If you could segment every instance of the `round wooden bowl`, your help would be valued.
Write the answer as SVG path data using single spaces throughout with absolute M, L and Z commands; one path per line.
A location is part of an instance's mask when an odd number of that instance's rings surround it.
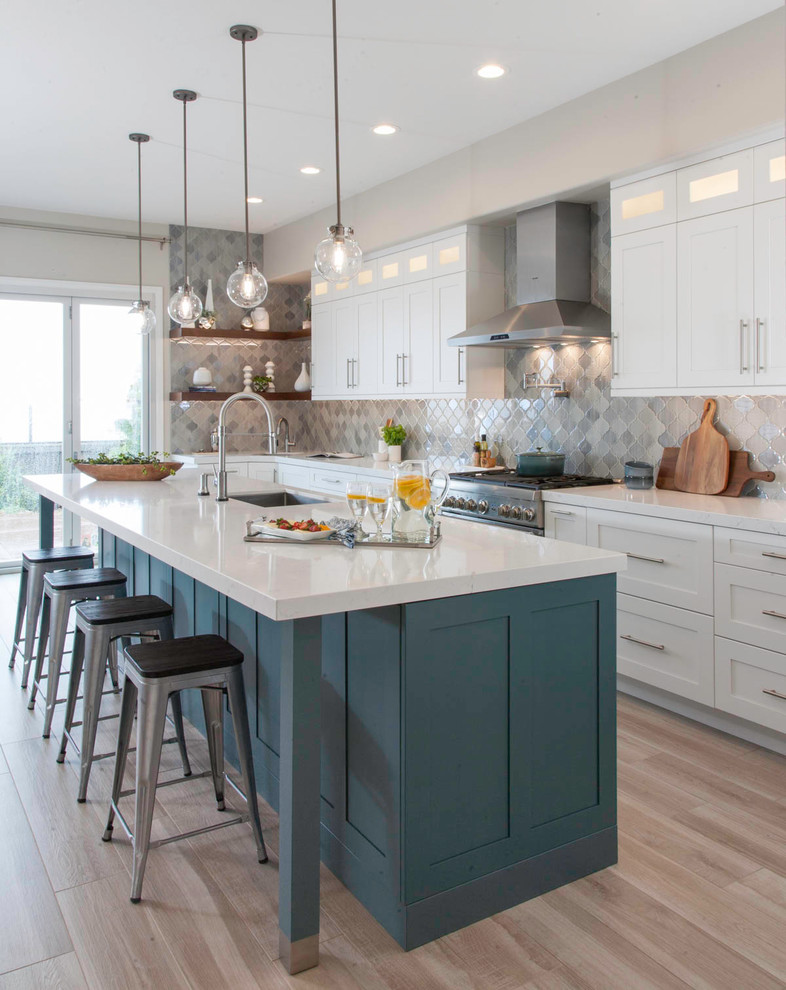
M 170 477 L 172 473 L 178 471 L 182 466 L 182 462 L 163 462 L 159 465 L 145 464 L 75 464 L 76 468 L 83 473 L 96 480 L 107 481 L 158 481 Z

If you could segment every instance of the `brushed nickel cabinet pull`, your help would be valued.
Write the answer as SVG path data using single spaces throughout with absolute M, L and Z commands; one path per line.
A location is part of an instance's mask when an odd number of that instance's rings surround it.
M 457 348 L 458 353 L 457 356 L 458 372 L 457 377 L 458 381 L 457 382 L 460 386 L 463 382 L 461 375 L 461 359 L 464 348 Z
M 774 689 L 762 689 L 762 693 L 786 701 L 786 695 L 780 693 Z
M 656 558 L 637 554 L 629 552 L 626 552 L 626 556 L 639 560 L 650 562 L 659 563 L 661 564 L 665 562 L 664 558 Z
M 740 373 L 742 374 L 748 371 L 746 360 L 746 354 L 747 350 L 746 345 L 746 331 L 749 323 L 745 320 L 741 319 L 740 322 Z
M 408 383 L 406 375 L 406 362 L 410 356 L 405 353 L 402 356 L 402 386 L 406 386 Z
M 617 369 L 617 347 L 615 342 L 618 340 L 618 334 L 611 333 L 611 353 L 612 375 L 614 377 L 618 376 L 619 372 Z
M 573 511 L 565 510 L 551 510 L 552 514 L 555 515 L 568 516 L 572 516 L 575 514 Z
M 396 386 L 399 387 L 401 386 L 399 365 L 402 355 L 397 353 L 396 358 L 397 358 L 396 363 Z
M 786 554 L 776 553 L 778 552 L 763 551 L 761 554 L 762 556 L 777 559 L 786 560 Z
M 656 644 L 641 640 L 627 634 L 621 634 L 619 638 L 647 647 L 661 651 L 665 651 L 665 646 L 660 644 Z
M 350 358 L 346 358 L 346 386 L 348 389 L 351 387 L 350 376 Z
M 763 352 L 762 343 L 762 329 L 765 325 L 765 321 L 762 319 L 757 317 L 755 321 L 756 347 L 756 358 L 757 370 L 762 372 L 767 369 L 762 356 Z
M 762 610 L 761 614 L 786 620 L 786 614 L 781 613 L 773 610 Z
M 357 388 L 358 386 L 356 371 L 357 372 L 358 359 L 353 358 L 351 359 L 352 365 L 352 376 L 351 374 L 352 387 Z

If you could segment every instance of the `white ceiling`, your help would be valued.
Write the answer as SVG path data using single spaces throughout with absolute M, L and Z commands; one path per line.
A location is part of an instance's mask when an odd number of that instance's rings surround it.
M 265 33 L 247 47 L 249 83 L 250 191 L 266 201 L 251 208 L 253 230 L 269 230 L 331 204 L 334 195 L 330 0 L 270 0 L 265 4 L 239 0 L 137 0 L 121 3 L 98 0 L 43 0 L 33 6 L 5 0 L 0 35 L 0 88 L 5 102 L 0 160 L 0 203 L 8 206 L 121 218 L 136 217 L 135 150 L 126 134 L 141 129 L 153 138 L 143 149 L 145 220 L 182 222 L 181 105 L 170 96 L 174 88 L 194 88 L 201 98 L 189 107 L 189 219 L 194 225 L 241 229 L 243 224 L 240 45 L 228 36 L 229 25 L 250 22 Z M 781 6 L 779 0 L 391 0 L 338 0 L 343 193 L 350 195 L 404 173 Z M 511 70 L 500 81 L 479 80 L 472 71 L 485 61 L 499 61 Z M 386 139 L 370 133 L 372 124 L 392 120 L 402 131 Z M 299 167 L 313 162 L 324 169 L 319 176 L 302 176 Z

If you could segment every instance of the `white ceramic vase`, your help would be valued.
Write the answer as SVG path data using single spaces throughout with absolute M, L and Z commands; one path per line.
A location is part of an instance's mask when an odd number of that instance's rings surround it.
M 401 462 L 402 450 L 401 445 L 388 445 L 388 458 L 390 462 L 395 463 Z
M 294 390 L 298 392 L 305 392 L 311 390 L 311 378 L 308 369 L 308 364 L 304 361 L 302 364 L 301 372 L 294 384 Z

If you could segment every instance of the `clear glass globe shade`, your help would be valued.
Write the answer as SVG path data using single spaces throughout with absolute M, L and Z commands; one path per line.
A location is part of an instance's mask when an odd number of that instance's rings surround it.
M 346 228 L 343 235 L 333 233 L 318 244 L 315 251 L 315 268 L 326 281 L 336 282 L 350 280 L 358 274 L 362 263 L 362 250 L 352 234 L 351 228 Z
M 268 294 L 268 285 L 265 278 L 253 262 L 241 262 L 236 269 L 230 276 L 227 283 L 227 294 L 231 302 L 240 307 L 246 309 L 254 308 L 262 303 Z
M 194 322 L 201 316 L 203 309 L 202 303 L 189 282 L 184 282 L 171 297 L 168 306 L 168 312 L 173 321 L 181 325 Z
M 156 318 L 147 301 L 138 300 L 133 303 L 129 313 L 129 318 L 134 332 L 144 335 L 150 334 L 154 332 L 156 327 Z

